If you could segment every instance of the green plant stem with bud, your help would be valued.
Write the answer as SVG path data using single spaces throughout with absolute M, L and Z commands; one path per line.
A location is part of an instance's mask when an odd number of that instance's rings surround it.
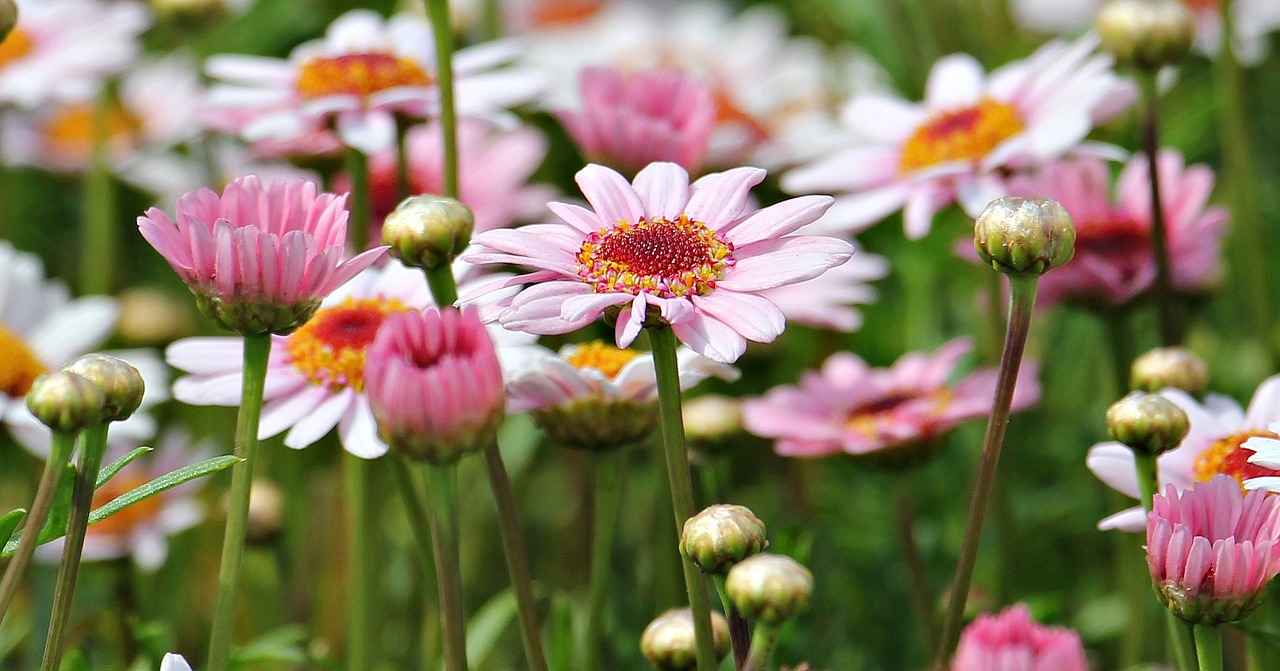
M 509 575 L 516 598 L 518 615 L 527 662 L 531 671 L 547 671 L 548 667 L 542 644 L 526 551 L 520 529 L 513 490 L 496 440 L 485 447 L 484 452 L 487 473 L 497 506 L 501 539 Z
M 757 623 L 753 635 L 749 654 L 746 663 L 742 666 L 742 671 L 765 671 L 768 667 L 768 662 L 771 657 L 779 637 L 779 632 L 778 628 L 761 623 Z
M 1005 431 L 1009 418 L 1013 394 L 1034 308 L 1039 277 L 1035 275 L 1010 275 L 1010 309 L 992 411 L 984 439 L 980 465 L 970 505 L 958 561 L 934 662 L 935 669 L 945 669 L 947 660 L 959 639 L 960 625 L 969 591 L 985 514 L 994 483 Z
M 586 637 L 582 669 L 602 668 L 600 664 L 605 643 L 604 628 L 604 613 L 608 588 L 608 580 L 611 566 L 610 557 L 621 498 L 625 457 L 621 448 L 592 454 L 594 499 Z
M 207 667 L 209 671 L 228 671 L 240 571 L 246 539 L 250 494 L 258 442 L 257 438 L 271 341 L 271 333 L 244 335 L 243 381 L 241 402 L 237 418 L 234 454 L 244 461 L 234 467 L 231 491 L 221 558 L 217 598 L 211 632 Z
M 1155 298 L 1157 305 L 1161 341 L 1164 346 L 1179 345 L 1182 339 L 1182 329 L 1174 312 L 1171 269 L 1164 208 L 1161 199 L 1158 167 L 1159 139 L 1159 116 L 1158 91 L 1155 71 L 1142 70 L 1137 75 L 1141 90 L 1140 124 L 1143 150 L 1146 155 L 1150 188 L 1152 225 L 1150 239 L 1156 266 Z
M 33 503 L 28 514 L 19 544 L 5 571 L 3 578 L 0 582 L 0 621 L 2 621 L 10 606 L 32 557 L 41 531 L 49 514 L 63 472 L 73 452 L 76 438 L 76 433 L 54 432 L 49 456 L 46 461 Z M 8 540 L 0 537 L 0 542 Z
M 115 101 L 109 86 L 103 86 L 99 92 L 94 106 L 90 165 L 84 184 L 84 232 L 80 250 L 81 294 L 111 294 L 114 288 L 114 259 L 118 257 L 117 222 L 117 199 L 111 170 L 108 144 L 110 140 L 110 123 Z
M 424 0 L 425 10 L 432 26 L 436 55 L 436 84 L 439 90 L 440 120 L 443 137 L 443 195 L 459 200 L 457 127 L 452 60 L 454 45 L 448 0 Z
M 457 464 L 428 465 L 426 471 L 428 497 L 431 503 L 428 507 L 442 620 L 445 671 L 467 671 L 465 622 L 466 618 L 460 569 L 459 546 L 459 526 L 457 504 Z
M 1196 654 L 1199 671 L 1223 671 L 1223 646 L 1221 630 L 1217 625 L 1209 625 L 1198 624 L 1193 625 Z
M 685 440 L 681 404 L 681 396 L 675 336 L 670 327 L 663 324 L 648 327 L 654 361 L 659 399 L 661 431 L 674 510 L 677 548 L 684 522 L 695 514 L 688 456 Z M 692 611 L 695 633 L 698 671 L 712 671 L 716 668 L 709 602 L 705 576 L 690 559 L 681 553 L 683 570 L 690 607 Z
M 50 625 L 40 671 L 59 671 L 64 653 L 66 635 L 92 503 L 102 459 L 106 449 L 108 423 L 104 422 L 83 431 L 80 436 L 79 459 L 73 486 L 67 532 L 55 587 Z
M 412 180 L 410 174 L 411 168 L 408 156 L 407 137 L 408 126 L 404 124 L 398 124 L 395 143 L 396 157 L 396 191 L 397 203 L 412 195 Z

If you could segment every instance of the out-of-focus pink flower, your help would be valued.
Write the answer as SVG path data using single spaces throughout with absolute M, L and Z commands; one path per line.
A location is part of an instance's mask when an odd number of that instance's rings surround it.
M 950 671 L 1088 671 L 1088 664 L 1079 635 L 1073 630 L 1041 625 L 1034 621 L 1025 605 L 1017 604 L 996 615 L 985 614 L 980 616 L 963 630 Z
M 158 208 L 151 208 L 137 221 L 143 237 L 158 251 L 189 286 L 203 312 L 225 328 L 243 333 L 288 333 L 306 321 L 318 307 L 322 298 L 383 256 L 385 246 L 344 261 L 347 215 L 345 197 L 319 192 L 315 184 L 306 181 L 262 183 L 255 175 L 235 179 L 220 195 L 206 188 L 183 196 L 176 204 L 176 223 Z
M 582 104 L 580 111 L 562 111 L 559 116 L 572 136 L 589 160 L 609 166 L 627 174 L 634 174 L 650 162 L 665 161 L 677 163 L 691 173 L 697 174 L 708 150 L 711 131 L 717 116 L 717 107 L 712 92 L 691 76 L 672 70 L 658 70 L 642 72 L 629 76 L 615 69 L 592 67 L 581 71 L 579 88 Z
M 743 401 L 743 423 L 749 432 L 776 440 L 777 454 L 796 457 L 820 457 L 841 453 L 889 460 L 900 452 L 887 450 L 899 446 L 914 446 L 939 436 L 964 421 L 990 415 L 998 371 L 993 368 L 977 370 L 950 386 L 947 382 L 973 346 L 967 339 L 956 339 L 945 344 L 934 354 L 908 353 L 887 369 L 874 369 L 852 353 L 840 352 L 826 359 L 821 370 L 804 372 L 798 385 L 780 385 L 761 397 Z M 1025 362 L 1020 369 L 1013 398 L 1013 409 L 1023 409 L 1037 402 L 1040 395 L 1036 366 Z
M 1055 158 L 1077 149 L 1095 124 L 1118 115 L 1133 99 L 1132 88 L 1113 73 L 1111 57 L 1096 54 L 1096 38 L 1083 38 L 1073 43 L 1053 41 L 1023 60 L 1012 62 L 987 75 L 974 57 L 962 53 L 937 60 L 930 73 L 923 103 L 914 103 L 879 93 L 860 94 L 847 101 L 841 118 L 858 142 L 784 175 L 783 188 L 796 193 L 841 192 L 823 225 L 852 232 L 866 227 L 901 209 L 907 238 L 916 239 L 928 234 L 935 212 L 956 201 L 971 216 L 977 216 L 993 199 L 1009 194 L 1003 171 Z
M 475 264 L 508 263 L 535 268 L 535 272 L 510 279 L 506 284 L 535 283 L 518 294 L 497 317 L 505 327 L 540 334 L 568 333 L 594 321 L 610 308 L 618 308 L 615 337 L 618 347 L 627 347 L 638 335 L 652 307 L 680 340 L 697 352 L 721 363 L 733 363 L 745 350 L 747 340 L 770 342 L 783 332 L 786 320 L 776 305 L 758 292 L 816 277 L 847 260 L 854 252 L 851 244 L 835 238 L 792 234 L 817 218 L 829 207 L 830 197 L 812 196 L 791 199 L 757 211 L 747 208 L 749 192 L 766 174 L 758 168 L 739 168 L 702 177 L 691 185 L 686 170 L 672 163 L 654 163 L 641 170 L 632 183 L 613 170 L 592 163 L 577 174 L 577 181 L 593 210 L 566 203 L 549 204 L 563 222 L 492 231 L 477 236 L 474 243 L 484 251 L 463 258 Z
M 1280 499 L 1257 490 L 1242 494 L 1238 481 L 1226 475 L 1220 475 L 1181 492 L 1169 484 L 1163 494 L 1155 495 L 1146 528 L 1148 563 L 1157 593 L 1170 609 L 1182 618 L 1195 623 L 1218 624 L 1243 619 L 1261 600 L 1268 584 L 1280 570 Z
M 382 439 L 401 455 L 438 464 L 448 464 L 490 442 L 503 414 L 504 393 L 502 372 L 494 345 L 472 306 L 459 311 L 451 308 L 390 314 L 367 352 L 364 373 L 365 389 Z
M 878 294 L 867 282 L 884 278 L 889 270 L 887 259 L 860 250 L 847 261 L 810 280 L 763 291 L 762 295 L 778 305 L 788 321 L 833 331 L 850 332 L 858 330 L 864 321 L 862 315 L 853 305 L 872 303 Z

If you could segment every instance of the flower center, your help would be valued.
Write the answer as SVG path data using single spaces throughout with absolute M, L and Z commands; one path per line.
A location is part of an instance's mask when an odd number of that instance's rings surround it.
M 621 349 L 601 341 L 593 341 L 578 346 L 573 353 L 566 358 L 567 362 L 578 369 L 593 369 L 599 371 L 611 380 L 615 379 L 623 367 L 640 355 L 637 351 L 629 349 Z
M 304 98 L 311 99 L 339 95 L 352 95 L 364 99 L 379 92 L 397 87 L 430 86 L 432 79 L 419 64 L 411 60 L 386 53 L 369 53 L 311 58 L 302 64 L 297 83 L 298 93 Z
M 622 292 L 637 295 L 644 292 L 667 298 L 703 295 L 713 290 L 727 268 L 733 265 L 732 244 L 723 241 L 701 222 L 695 221 L 682 214 L 675 220 L 642 218 L 636 225 L 626 221 L 590 234 L 582 244 L 577 257 L 580 265 L 578 275 L 593 285 L 598 293 Z
M 352 387 L 358 392 L 363 390 L 363 369 L 367 350 L 387 316 L 393 313 L 408 311 L 407 307 L 397 300 L 348 298 L 345 302 L 335 306 L 320 309 L 308 322 L 288 337 L 286 348 L 291 364 L 313 384 L 326 387 L 335 392 L 345 387 Z
M 1150 234 L 1148 229 L 1137 221 L 1124 219 L 1085 223 L 1077 229 L 1076 252 L 1079 257 L 1089 256 L 1105 259 L 1107 265 L 1118 270 L 1122 278 L 1126 281 L 1132 280 L 1140 270 L 1144 263 L 1150 260 Z
M 152 496 L 133 504 L 118 512 L 88 527 L 86 533 L 90 535 L 111 536 L 127 536 L 140 526 L 157 519 L 162 509 L 162 503 L 159 496 Z M 144 477 L 136 474 L 119 474 L 95 491 L 91 506 L 95 509 L 148 482 Z
M 25 58 L 34 51 L 35 43 L 27 33 L 19 27 L 15 27 L 0 44 L 0 69 Z
M 976 106 L 937 113 L 927 119 L 904 144 L 899 168 L 905 173 L 943 163 L 959 161 L 977 162 L 1004 141 L 1022 131 L 1024 127 L 1016 109 L 1007 104 L 984 97 Z
M 0 392 L 10 397 L 17 398 L 25 396 L 38 376 L 46 371 L 45 367 L 21 338 L 0 326 Z
M 908 391 L 896 392 L 869 402 L 852 410 L 843 425 L 847 430 L 868 437 L 881 437 L 885 432 L 885 422 L 891 419 L 906 402 L 933 400 L 932 414 L 938 414 L 954 397 L 952 391 L 943 387 L 932 392 L 921 393 Z M 930 418 L 911 417 L 911 424 L 920 425 L 922 419 L 926 426 Z
M 1183 4 L 1194 12 L 1202 12 L 1217 11 L 1219 6 L 1218 0 L 1183 0 Z
M 96 120 L 95 111 L 91 105 L 72 105 L 61 109 L 54 113 L 44 126 L 45 143 L 49 153 L 77 163 L 87 164 L 93 152 Z M 138 131 L 141 122 L 126 110 L 114 104 L 107 113 L 107 128 L 108 154 L 119 155 L 127 152 L 131 139 Z
M 1213 445 L 1198 456 L 1194 465 L 1194 473 L 1196 482 L 1207 482 L 1214 476 L 1220 474 L 1230 475 L 1243 485 L 1244 480 L 1260 477 L 1269 477 L 1280 476 L 1280 472 L 1253 464 L 1247 461 L 1256 452 L 1241 445 L 1250 438 L 1257 436 L 1271 438 L 1280 437 L 1276 434 L 1264 429 L 1255 429 L 1235 433 L 1216 441 Z
M 717 124 L 735 124 L 745 129 L 753 143 L 761 143 L 770 136 L 770 130 L 762 121 L 753 116 L 736 103 L 726 88 L 718 87 L 712 90 L 717 111 L 715 120 Z
M 533 23 L 539 27 L 569 26 L 586 21 L 599 13 L 604 5 L 603 0 L 540 0 L 533 11 Z

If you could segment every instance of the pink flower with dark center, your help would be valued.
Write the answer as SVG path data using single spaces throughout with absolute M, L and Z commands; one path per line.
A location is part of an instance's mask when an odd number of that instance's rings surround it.
M 582 101 L 582 111 L 562 111 L 559 115 L 567 130 L 589 159 L 631 175 L 655 160 L 675 162 L 691 173 L 697 173 L 708 151 L 712 128 L 717 118 L 717 106 L 712 92 L 690 75 L 671 70 L 651 70 L 628 76 L 616 69 L 589 67 L 581 71 L 579 88 Z
M 985 614 L 980 616 L 963 630 L 950 671 L 1088 671 L 1088 665 L 1079 634 L 1069 629 L 1045 626 L 1034 622 L 1025 604 L 1017 604 L 996 615 Z
M 967 339 L 956 339 L 944 345 L 932 356 L 920 353 L 905 354 L 888 369 L 873 369 L 857 356 L 843 351 L 827 358 L 820 371 L 804 372 L 798 385 L 779 385 L 764 396 L 743 402 L 743 426 L 756 435 L 776 440 L 775 450 L 782 456 L 821 457 L 841 453 L 875 458 L 889 464 L 897 463 L 896 457 L 916 457 L 919 450 L 914 449 L 963 422 L 990 415 L 998 371 L 993 368 L 976 370 L 953 384 L 947 384 L 973 347 Z M 1019 372 L 1013 399 L 1013 409 L 1025 409 L 1040 398 L 1036 366 L 1024 364 Z
M 531 283 L 496 315 L 507 328 L 539 334 L 567 333 L 587 325 L 607 311 L 617 310 L 615 341 L 620 348 L 630 345 L 648 320 L 662 319 L 689 348 L 711 359 L 730 364 L 745 351 L 746 341 L 770 342 L 783 332 L 785 321 L 782 311 L 759 292 L 813 278 L 849 259 L 854 247 L 841 239 L 792 234 L 824 213 L 832 200 L 824 195 L 794 198 L 760 210 L 748 209 L 749 190 L 766 175 L 760 168 L 739 168 L 702 177 L 691 185 L 686 170 L 672 163 L 653 163 L 639 172 L 632 183 L 613 170 L 592 163 L 577 174 L 577 181 L 593 210 L 566 203 L 549 204 L 563 222 L 484 232 L 473 241 L 483 251 L 463 258 L 476 264 L 509 263 L 536 269 L 503 284 Z
M 1181 492 L 1170 484 L 1163 495 L 1156 494 L 1147 523 L 1148 563 L 1157 594 L 1175 614 L 1187 621 L 1203 624 L 1218 624 L 1237 621 L 1247 616 L 1262 598 L 1268 584 L 1280 571 L 1280 499 L 1258 490 L 1242 493 L 1239 483 L 1229 476 L 1221 475 Z
M 285 334 L 297 328 L 313 314 L 324 297 L 380 258 L 386 249 L 380 246 L 343 262 L 347 217 L 345 197 L 319 192 L 315 184 L 303 181 L 262 183 L 255 175 L 236 179 L 219 195 L 207 188 L 185 195 L 176 202 L 176 223 L 156 207 L 137 219 L 141 233 L 190 287 L 202 311 L 225 328 L 247 334 L 267 332 Z
M 448 464 L 490 442 L 503 415 L 504 397 L 503 375 L 493 343 L 472 306 L 459 311 L 452 308 L 390 314 L 367 351 L 364 370 L 365 390 L 382 439 L 401 454 L 436 464 Z

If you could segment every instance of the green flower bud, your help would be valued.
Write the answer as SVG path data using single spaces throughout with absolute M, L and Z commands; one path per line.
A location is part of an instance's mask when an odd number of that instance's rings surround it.
M 627 400 L 611 400 L 593 397 L 584 397 L 564 406 L 551 406 L 535 410 L 530 413 L 535 422 L 554 441 L 573 448 L 591 451 L 606 451 L 638 443 L 648 438 L 658 426 L 659 414 L 657 403 L 639 403 Z
M 407 266 L 432 269 L 448 264 L 463 250 L 470 241 L 474 227 L 474 216 L 470 209 L 456 199 L 427 194 L 409 197 L 400 203 L 394 211 L 386 217 L 382 231 L 382 242 L 390 247 L 389 253 Z
M 706 394 L 689 399 L 684 403 L 682 412 L 685 426 L 686 438 L 690 444 L 701 450 L 716 450 L 727 447 L 733 442 L 729 440 L 742 432 L 742 412 L 740 400 L 735 398 L 716 394 Z
M 1179 0 L 1111 0 L 1100 9 L 1095 22 L 1103 49 L 1111 54 L 1119 64 L 1131 66 L 1146 70 L 1154 70 L 1177 62 L 1190 50 L 1195 34 L 1194 19 L 1189 9 Z
M 1206 390 L 1208 383 L 1208 369 L 1204 361 L 1187 349 L 1180 347 L 1164 347 L 1151 350 L 1135 359 L 1131 368 L 1131 387 L 1138 390 L 1153 392 L 1169 387 L 1180 389 L 1194 396 L 1199 396 Z
M 684 523 L 680 546 L 682 552 L 704 572 L 712 574 L 724 574 L 730 567 L 747 558 L 763 551 L 767 545 L 765 524 L 750 510 L 744 506 L 727 504 L 716 504 L 707 508 L 690 518 Z
M 38 420 L 56 433 L 74 433 L 101 422 L 105 400 L 103 392 L 91 381 L 73 372 L 61 370 L 43 374 L 34 381 L 26 396 L 27 407 Z
M 979 256 L 996 270 L 1009 275 L 1040 275 L 1069 261 L 1074 255 L 1075 227 L 1070 217 L 1062 206 L 1055 201 L 1043 199 L 1026 199 L 1018 197 L 1004 197 L 991 202 L 975 222 L 974 245 Z
M 696 641 L 692 612 L 688 607 L 667 611 L 653 620 L 645 629 L 641 638 L 641 652 L 660 671 L 687 671 L 696 668 Z M 729 651 L 729 630 L 727 621 L 718 611 L 711 611 L 711 616 L 714 650 L 717 661 L 722 660 Z
M 1159 394 L 1136 391 L 1127 395 L 1108 408 L 1106 415 L 1109 436 L 1131 448 L 1137 453 L 1154 456 L 1177 447 L 1189 430 L 1189 422 L 1186 414 L 1180 407 Z
M 790 557 L 768 553 L 760 553 L 741 561 L 729 570 L 726 581 L 726 590 L 731 601 L 747 619 L 759 621 L 769 626 L 778 626 L 809 608 L 813 587 L 813 577 L 810 571 Z
M 108 355 L 95 353 L 82 356 L 65 366 L 63 370 L 78 374 L 96 385 L 102 393 L 105 400 L 101 421 L 120 421 L 128 418 L 137 410 L 141 403 L 145 388 L 144 381 L 137 369 L 120 359 Z
M 18 20 L 18 9 L 14 0 L 0 0 L 0 41 L 3 41 L 12 31 L 16 25 Z

